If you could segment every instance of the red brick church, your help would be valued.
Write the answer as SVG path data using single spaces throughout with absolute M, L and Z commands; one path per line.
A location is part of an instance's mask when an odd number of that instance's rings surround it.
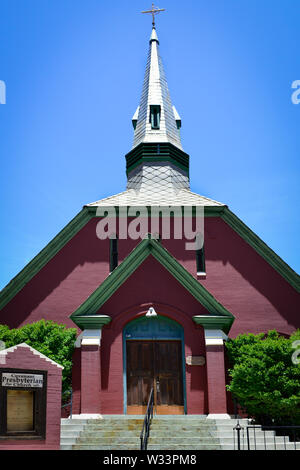
M 1 323 L 16 327 L 44 319 L 79 328 L 73 367 L 73 415 L 138 414 L 144 413 L 150 390 L 154 387 L 156 414 L 178 414 L 229 415 L 232 411 L 231 401 L 225 389 L 228 365 L 224 351 L 224 341 L 241 333 L 257 333 L 275 329 L 288 336 L 299 326 L 300 286 L 298 275 L 230 210 L 227 205 L 194 193 L 190 190 L 189 157 L 183 150 L 180 135 L 181 119 L 171 100 L 159 50 L 159 40 L 153 26 L 140 104 L 132 119 L 134 134 L 133 147 L 126 155 L 127 189 L 119 194 L 88 204 L 69 223 L 2 291 L 0 297 Z M 186 221 L 196 224 L 200 213 L 203 230 L 202 236 L 191 238 L 182 229 Z

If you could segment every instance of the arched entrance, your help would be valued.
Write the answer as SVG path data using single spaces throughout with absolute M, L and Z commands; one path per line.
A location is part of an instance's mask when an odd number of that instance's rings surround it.
M 185 402 L 185 382 L 184 341 L 183 328 L 177 322 L 159 315 L 154 317 L 141 317 L 127 324 L 123 331 L 124 371 L 124 412 L 128 414 L 145 414 L 151 388 L 154 387 L 155 414 L 184 414 L 186 409 Z

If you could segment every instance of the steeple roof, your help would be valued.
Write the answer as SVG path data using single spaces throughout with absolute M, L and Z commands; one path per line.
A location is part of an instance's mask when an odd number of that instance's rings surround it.
M 181 123 L 181 119 L 176 109 L 172 104 L 162 63 L 159 52 L 159 43 L 155 27 L 153 26 L 150 38 L 149 51 L 141 99 L 140 103 L 132 119 L 134 130 L 134 141 L 133 148 L 126 156 L 127 190 L 116 195 L 88 204 L 89 207 L 118 206 L 210 206 L 224 207 L 224 204 L 194 193 L 190 192 L 189 169 L 189 156 L 182 149 L 179 130 Z M 155 117 L 150 114 L 154 109 L 160 115 Z
M 153 27 L 151 32 L 149 50 L 141 98 L 140 103 L 132 119 L 135 130 L 134 137 L 133 148 L 142 143 L 170 143 L 182 150 L 179 128 L 181 124 L 180 118 L 176 110 L 172 105 L 169 90 L 159 50 L 159 43 L 155 27 Z M 151 123 L 151 106 L 159 108 L 159 128 L 153 128 L 153 123 Z

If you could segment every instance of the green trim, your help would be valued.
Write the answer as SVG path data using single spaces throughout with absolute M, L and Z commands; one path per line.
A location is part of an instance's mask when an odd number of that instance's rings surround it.
M 47 245 L 18 273 L 3 289 L 0 294 L 0 309 L 2 309 L 44 266 L 47 263 L 52 259 L 73 236 L 93 217 L 86 208 L 83 208 Z
M 103 282 L 73 313 L 70 318 L 75 321 L 78 316 L 87 315 L 99 310 L 104 304 L 131 275 L 150 254 L 168 270 L 181 284 L 186 289 L 211 313 L 227 317 L 233 322 L 235 317 L 213 297 L 185 268 L 157 241 L 148 237 L 141 242 L 137 246 L 124 260 Z
M 97 315 L 83 315 L 79 316 L 74 319 L 73 320 L 76 325 L 81 329 L 83 330 L 88 329 L 102 329 L 103 326 L 106 325 L 111 322 L 111 317 L 107 315 L 99 315 L 95 314 Z
M 249 245 L 273 267 L 296 291 L 300 292 L 300 276 L 286 263 L 265 243 L 247 226 L 234 214 L 226 207 L 221 215 L 222 219 L 246 241 Z
M 205 206 L 204 209 L 204 213 L 205 217 L 217 217 L 221 216 L 222 218 L 222 215 L 227 206 L 223 205 L 221 206 Z M 193 216 L 196 212 L 196 210 L 193 206 Z
M 224 331 L 227 335 L 229 331 L 233 322 L 233 319 L 229 318 L 229 317 L 197 315 L 198 316 L 193 316 L 193 320 L 196 324 L 201 325 L 206 329 L 219 329 L 223 331 Z
M 84 227 L 89 220 L 96 216 L 97 208 L 96 206 L 84 206 L 82 210 L 41 250 L 0 292 L 0 310 L 4 308 L 13 298 L 63 247 Z M 210 207 L 205 207 L 205 216 L 219 216 L 224 209 L 224 206 L 214 206 Z M 115 207 L 117 217 L 119 214 L 119 207 Z M 107 206 L 107 209 L 111 209 L 111 206 Z M 172 213 L 170 217 L 174 217 Z M 150 205 L 148 210 L 151 210 Z
M 127 154 L 125 155 L 126 161 L 126 171 L 127 177 L 131 171 L 138 166 L 143 162 L 158 162 L 169 161 L 183 170 L 189 175 L 189 155 L 170 143 L 141 143 Z
M 21 289 L 51 260 L 86 224 L 91 218 L 96 217 L 97 206 L 85 206 L 39 253 L 4 287 L 0 294 L 0 310 L 4 308 Z M 270 248 L 248 227 L 235 215 L 229 210 L 227 206 L 205 206 L 205 217 L 220 217 L 234 230 L 261 256 L 298 292 L 300 292 L 300 276 L 293 270 Z M 117 216 L 119 213 L 119 208 L 115 206 Z M 112 206 L 107 206 L 108 210 Z

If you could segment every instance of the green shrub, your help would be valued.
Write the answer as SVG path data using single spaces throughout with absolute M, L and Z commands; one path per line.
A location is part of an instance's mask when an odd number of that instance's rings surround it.
M 300 364 L 294 364 L 291 357 L 295 351 L 291 343 L 300 339 L 300 329 L 288 338 L 281 336 L 274 330 L 264 334 L 246 334 L 240 335 L 235 339 L 231 339 L 226 343 L 226 347 L 231 365 L 229 372 L 231 381 L 227 388 L 233 395 L 241 406 L 247 410 L 248 414 L 259 422 L 267 424 L 273 420 L 276 424 L 300 424 Z
M 57 324 L 51 321 L 40 320 L 40 321 L 26 325 L 16 329 L 10 329 L 5 325 L 0 325 L 0 340 L 4 342 L 6 348 L 25 342 L 38 351 L 64 367 L 62 374 L 62 381 L 63 393 L 70 388 L 71 384 L 72 358 L 77 332 L 75 328 L 66 328 L 66 326 Z

